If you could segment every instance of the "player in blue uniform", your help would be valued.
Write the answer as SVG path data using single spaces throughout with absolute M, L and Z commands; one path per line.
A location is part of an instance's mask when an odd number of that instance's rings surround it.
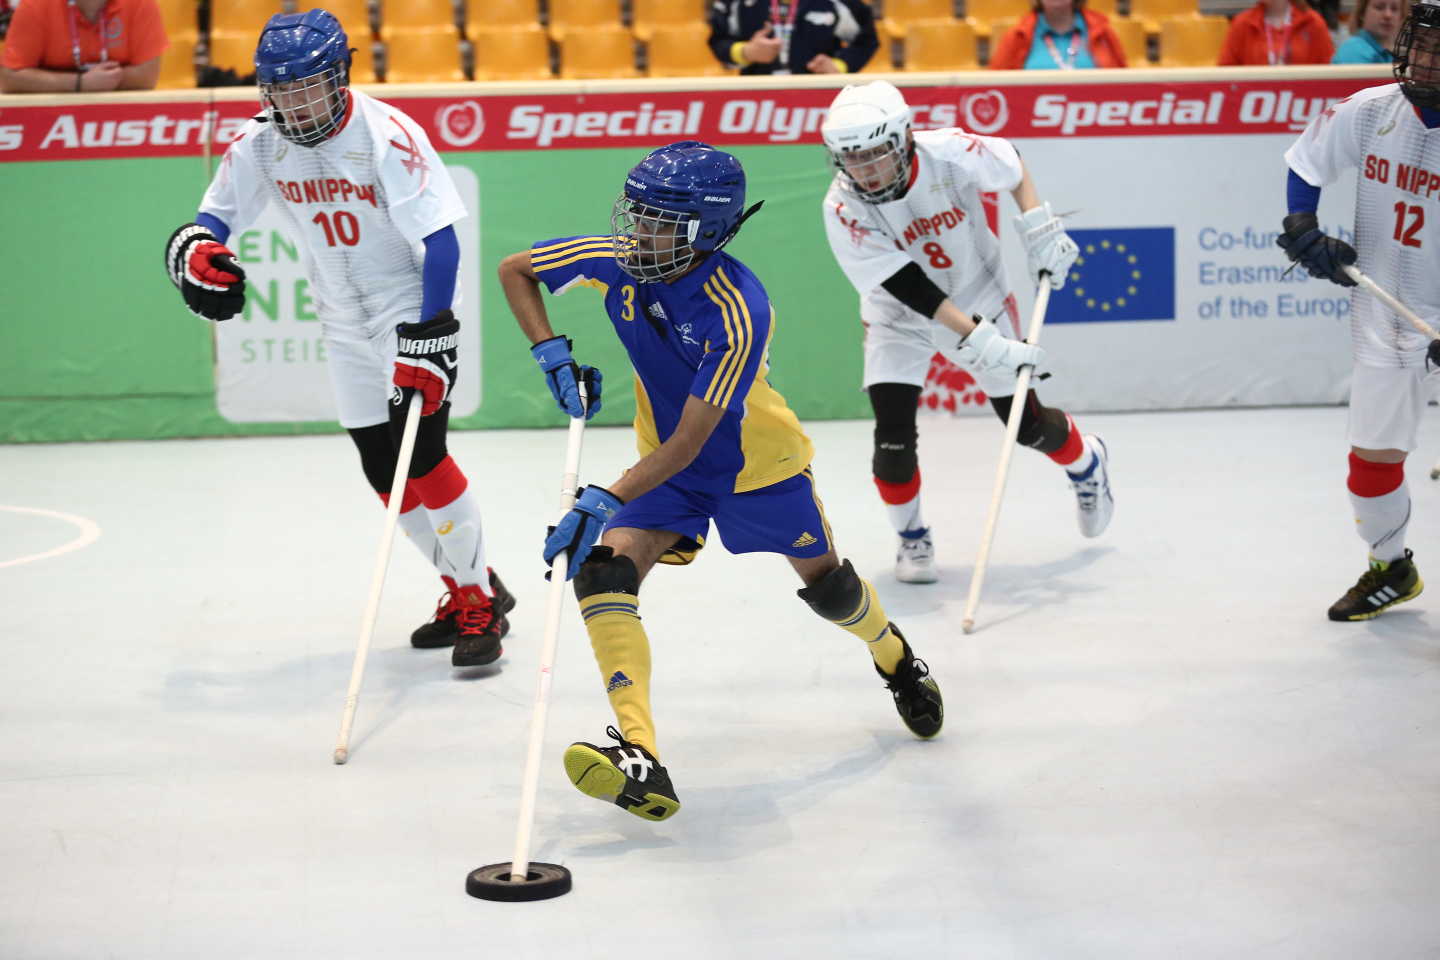
M 775 318 L 764 287 L 744 264 L 720 250 L 759 205 L 745 211 L 745 175 L 737 158 L 704 144 L 688 140 L 654 150 L 630 171 L 614 209 L 611 234 L 547 240 L 503 260 L 499 273 L 509 303 L 561 409 L 573 416 L 594 415 L 581 406 L 577 381 L 599 385 L 599 373 L 572 360 L 570 340 L 552 331 L 539 289 L 542 283 L 554 295 L 581 285 L 601 290 L 607 314 L 629 355 L 636 376 L 638 462 L 608 487 L 587 486 L 544 543 L 545 560 L 568 552 L 568 569 L 619 729 L 608 728 L 614 747 L 575 742 L 564 755 L 567 774 L 578 789 L 650 820 L 664 820 L 680 808 L 667 771 L 661 766 L 649 701 L 650 647 L 638 614 L 638 588 L 656 562 L 687 564 L 704 544 L 712 520 L 731 553 L 764 552 L 784 554 L 805 584 L 798 594 L 820 615 L 864 640 L 906 726 L 922 739 L 937 735 L 944 719 L 940 689 L 884 611 L 873 589 L 835 550 L 809 467 L 814 447 L 783 399 L 768 383 L 768 349 Z

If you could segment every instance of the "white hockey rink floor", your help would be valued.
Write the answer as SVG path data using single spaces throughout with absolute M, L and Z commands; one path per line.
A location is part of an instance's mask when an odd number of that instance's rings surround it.
M 684 807 L 671 821 L 652 825 L 577 793 L 564 778 L 559 755 L 569 741 L 602 739 L 611 715 L 573 601 L 567 597 L 540 785 L 533 857 L 574 871 L 572 893 L 540 904 L 489 904 L 463 892 L 469 870 L 511 857 L 543 624 L 542 533 L 557 507 L 564 431 L 459 432 L 451 445 L 484 509 L 490 558 L 520 601 L 497 667 L 452 671 L 446 651 L 412 651 L 406 637 L 430 612 L 440 587 L 408 542 L 397 540 L 347 766 L 330 761 L 383 518 L 344 436 L 3 447 L 0 462 L 0 957 L 10 960 L 85 958 L 685 958 L 1412 958 L 1440 956 L 1440 489 L 1427 475 L 1440 447 L 1433 416 L 1409 472 L 1415 511 L 1409 539 L 1432 590 L 1369 624 L 1329 624 L 1324 611 L 1364 568 L 1346 496 L 1343 408 L 1083 416 L 1109 443 L 1119 511 L 1102 539 L 1082 540 L 1062 472 L 1033 451 L 1018 450 L 975 634 L 959 628 L 1002 435 L 993 419 L 922 419 L 922 469 L 943 579 L 930 587 L 895 582 L 892 537 L 869 475 L 869 422 L 813 423 L 817 477 L 841 551 L 871 580 L 942 686 L 949 710 L 940 738 L 918 743 L 903 730 L 860 642 L 810 614 L 783 559 L 726 555 L 716 540 L 690 569 L 659 568 L 642 591 L 663 756 Z M 582 479 L 607 484 L 633 459 L 628 429 L 588 430 Z M 91 544 L 34 560 L 81 537 L 85 520 L 101 531 Z

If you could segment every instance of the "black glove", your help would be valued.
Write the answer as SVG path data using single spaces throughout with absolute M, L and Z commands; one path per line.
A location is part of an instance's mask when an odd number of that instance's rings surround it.
M 1354 264 L 1358 258 L 1355 249 L 1343 241 L 1324 234 L 1319 228 L 1316 216 L 1312 213 L 1296 213 L 1286 217 L 1282 223 L 1283 231 L 1276 241 L 1291 260 L 1300 263 L 1314 277 L 1330 280 L 1339 285 L 1349 287 L 1357 285 L 1343 270 L 1343 266 Z
M 423 396 L 421 415 L 428 416 L 438 411 L 448 398 L 458 373 L 458 337 L 460 325 L 450 310 L 443 310 L 423 323 L 403 323 L 397 326 L 397 353 L 392 381 L 399 396 L 397 405 L 402 412 L 407 409 L 410 394 L 418 390 Z
M 1440 369 L 1440 339 L 1434 339 L 1429 345 L 1426 356 L 1427 370 L 1432 366 L 1437 369 Z
M 245 272 L 237 263 L 232 252 L 204 227 L 188 222 L 173 233 L 166 246 L 165 263 L 168 276 L 181 293 L 188 308 L 196 315 L 209 320 L 223 321 L 241 312 L 244 306 Z

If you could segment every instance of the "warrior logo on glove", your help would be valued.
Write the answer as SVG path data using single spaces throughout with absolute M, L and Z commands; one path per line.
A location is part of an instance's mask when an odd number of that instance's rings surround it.
M 188 308 L 196 315 L 205 319 L 223 321 L 242 312 L 245 300 L 245 272 L 236 262 L 234 253 L 226 247 L 209 231 L 194 222 L 178 227 L 166 244 L 166 271 L 172 282 L 180 291 Z
M 444 310 L 422 324 L 400 324 L 397 328 L 398 346 L 394 369 L 393 384 L 401 394 L 401 408 L 408 406 L 410 394 L 418 390 L 423 396 L 421 415 L 428 416 L 438 411 L 450 395 L 458 370 L 458 351 L 459 323 L 450 310 Z

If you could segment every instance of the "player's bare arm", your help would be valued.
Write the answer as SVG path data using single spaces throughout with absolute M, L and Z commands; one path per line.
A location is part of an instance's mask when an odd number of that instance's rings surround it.
M 692 395 L 687 400 L 675 430 L 660 446 L 639 461 L 608 489 L 617 497 L 627 503 L 660 485 L 687 467 L 694 460 L 725 414 L 725 410 Z
M 549 322 L 548 316 L 539 287 L 540 281 L 531 264 L 531 255 L 529 249 L 511 254 L 502 260 L 498 269 L 499 278 L 509 307 L 521 329 L 533 344 L 550 339 L 556 336 Z
M 498 271 L 507 302 L 520 327 L 532 344 L 532 355 L 540 366 L 558 406 L 569 416 L 591 418 L 601 409 L 602 375 L 597 368 L 575 364 L 570 352 L 572 344 L 568 338 L 556 335 L 551 326 L 539 287 L 540 281 L 531 263 L 529 250 L 515 253 L 503 259 Z M 581 400 L 579 385 L 582 381 L 586 387 L 585 400 Z

